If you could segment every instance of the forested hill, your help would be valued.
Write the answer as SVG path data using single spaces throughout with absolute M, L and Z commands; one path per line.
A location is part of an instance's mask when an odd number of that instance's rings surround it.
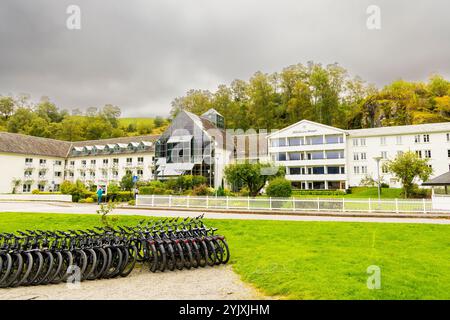
M 100 109 L 94 108 L 89 108 L 85 113 L 75 112 L 72 114 L 67 111 L 59 109 L 56 105 L 45 99 L 37 103 L 33 103 L 27 100 L 25 104 L 22 98 L 6 97 L 0 97 L 0 131 L 5 131 L 49 138 L 71 141 L 90 140 L 129 136 L 152 134 L 158 134 L 164 131 L 167 126 L 169 121 L 160 117 L 152 118 L 120 118 L 121 113 L 120 108 L 111 105 L 107 105 Z
M 257 72 L 248 80 L 234 80 L 230 85 L 220 85 L 216 91 L 212 92 L 206 90 L 192 89 L 184 96 L 174 99 L 171 105 L 171 116 L 184 109 L 199 115 L 211 108 L 215 108 L 225 117 L 227 128 L 244 129 L 280 129 L 301 120 L 306 119 L 346 129 L 350 129 L 450 121 L 450 82 L 438 75 L 431 76 L 427 82 L 410 82 L 401 80 L 395 81 L 382 88 L 377 88 L 356 77 L 351 77 L 345 69 L 336 64 L 325 66 L 313 63 L 290 66 L 277 73 L 268 74 Z M 0 131 L 4 131 L 72 141 L 161 133 L 169 125 L 169 119 L 157 118 L 121 118 L 121 110 L 118 106 L 107 105 L 102 108 L 88 108 L 83 114 L 78 110 L 66 111 L 59 108 L 46 97 L 37 103 L 31 102 L 27 96 L 12 97 L 0 95 Z
M 303 119 L 307 119 L 346 129 L 350 129 L 450 121 L 450 82 L 438 75 L 431 76 L 427 82 L 410 82 L 401 80 L 395 81 L 382 88 L 377 88 L 356 77 L 351 77 L 345 69 L 336 64 L 325 66 L 319 64 L 310 63 L 290 66 L 277 73 L 269 74 L 257 72 L 248 81 L 236 80 L 228 85 L 222 85 L 214 92 L 203 90 L 189 90 L 185 96 L 177 98 L 172 102 L 172 116 L 182 108 L 199 115 L 212 107 L 224 115 L 228 128 L 280 129 Z

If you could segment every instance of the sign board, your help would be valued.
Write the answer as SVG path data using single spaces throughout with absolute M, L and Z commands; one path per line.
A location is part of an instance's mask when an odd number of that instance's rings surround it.
M 138 181 L 139 177 L 137 176 L 133 176 L 133 180 L 132 178 L 133 183 L 136 183 Z

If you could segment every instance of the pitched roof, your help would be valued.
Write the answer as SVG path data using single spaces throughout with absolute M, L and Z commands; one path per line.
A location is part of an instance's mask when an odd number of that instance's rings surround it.
M 424 186 L 439 186 L 450 185 L 450 171 L 448 172 L 447 172 L 434 178 L 423 183 L 421 184 Z
M 21 134 L 4 132 L 0 132 L 0 152 L 9 153 L 14 153 L 34 155 L 38 155 L 60 157 L 66 157 L 71 147 L 71 142 L 45 138 L 32 136 Z
M 109 144 L 114 144 L 118 143 L 127 145 L 131 142 L 153 142 L 158 139 L 159 135 L 148 135 L 128 137 L 123 137 L 106 139 L 82 141 L 71 142 L 32 136 L 21 134 L 4 132 L 0 132 L 0 152 L 47 156 L 62 157 L 67 157 L 72 148 L 86 147 L 103 146 Z
M 426 132 L 450 132 L 450 122 L 444 122 L 442 123 L 432 123 L 412 125 L 392 126 L 372 128 L 347 130 L 350 135 L 350 137 L 354 136 L 355 137 L 386 135 L 411 134 Z

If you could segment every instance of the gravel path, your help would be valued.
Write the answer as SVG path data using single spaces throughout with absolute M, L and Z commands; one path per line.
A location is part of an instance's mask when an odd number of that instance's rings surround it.
M 231 266 L 221 266 L 160 273 L 151 273 L 144 269 L 137 269 L 127 278 L 108 279 L 82 282 L 79 288 L 68 288 L 66 284 L 0 289 L 0 300 L 56 299 L 85 300 L 98 299 L 102 300 L 113 299 L 125 300 L 130 299 L 141 299 L 148 300 L 165 299 L 174 300 L 197 299 L 231 300 L 236 299 L 260 299 L 264 298 L 254 289 L 240 281 L 239 277 L 232 271 Z

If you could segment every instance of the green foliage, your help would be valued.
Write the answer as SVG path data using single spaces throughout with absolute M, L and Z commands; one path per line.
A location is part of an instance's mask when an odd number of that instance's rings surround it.
M 166 190 L 166 187 L 164 183 L 160 181 L 150 181 L 147 186 L 143 186 L 139 187 L 139 194 L 148 195 L 152 194 L 161 195 L 165 194 Z
M 32 194 L 39 194 L 40 193 L 39 189 L 34 189 L 33 191 L 32 189 Z
M 292 188 L 291 183 L 289 180 L 279 177 L 281 178 L 276 178 L 270 181 L 266 189 L 266 194 L 271 197 L 290 197 L 292 194 Z
M 422 159 L 418 157 L 415 152 L 409 151 L 404 153 L 397 156 L 394 160 L 390 160 L 385 163 L 384 167 L 401 181 L 403 187 L 404 193 L 404 197 L 406 198 L 413 194 L 414 189 L 415 191 L 416 184 L 414 183 L 415 179 L 421 179 L 422 181 L 426 181 L 432 173 L 432 169 L 428 165 L 428 159 Z
M 315 195 L 320 196 L 328 195 L 337 196 L 345 196 L 346 194 L 346 192 L 341 190 L 295 190 L 291 193 L 295 196 Z
M 131 191 L 134 186 L 133 177 L 131 174 L 127 174 L 123 176 L 120 182 L 120 187 L 124 190 Z
M 136 206 L 134 205 L 136 204 L 134 198 L 133 200 L 129 200 L 128 203 L 128 205 L 132 206 Z
M 115 194 L 119 192 L 120 192 L 120 187 L 116 182 L 112 182 L 108 185 L 107 192 L 110 193 Z
M 91 197 L 86 197 L 88 198 L 84 199 L 86 203 L 94 203 L 94 199 Z
M 118 218 L 117 216 L 111 217 L 108 215 L 115 209 L 116 205 L 112 202 L 108 202 L 107 204 L 100 204 L 100 209 L 96 210 L 97 214 L 101 215 L 101 219 L 100 220 L 103 225 L 110 228 L 115 226 L 114 225 L 118 222 Z
M 82 181 L 78 180 L 74 183 L 66 180 L 61 183 L 60 189 L 62 194 L 68 194 L 72 195 L 72 201 L 77 203 L 80 199 L 84 199 L 88 194 L 89 196 L 89 192 L 86 188 L 86 187 Z
M 207 196 L 214 195 L 214 189 L 213 189 L 209 187 L 205 184 L 201 184 L 196 186 L 195 186 L 192 191 L 191 195 L 196 196 Z
M 265 185 L 267 181 L 280 176 L 284 177 L 285 173 L 285 167 L 276 167 L 269 164 L 253 163 L 238 163 L 226 166 L 224 172 L 227 181 L 233 185 L 241 185 L 247 187 L 251 196 L 256 196 Z

